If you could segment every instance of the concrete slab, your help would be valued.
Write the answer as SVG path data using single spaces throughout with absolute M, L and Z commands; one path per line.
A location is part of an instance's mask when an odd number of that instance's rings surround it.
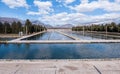
M 18 41 L 14 40 L 16 41 L 9 41 L 5 42 L 7 41 L 3 42 L 0 42 L 1 43 L 32 43 L 45 44 L 54 44 L 58 43 L 65 44 L 80 43 L 120 43 L 120 40 L 24 40 Z
M 16 61 L 18 60 L 7 61 L 3 60 L 4 61 L 0 61 L 0 74 L 120 74 L 120 62 L 119 62 L 120 60 L 111 60 L 107 61 L 97 60 L 98 61 L 90 60 L 86 60 L 88 61 L 84 60 L 37 60 L 33 61 L 29 60 L 20 60 Z
M 55 31 L 66 36 L 75 40 L 81 40 L 79 38 L 69 35 L 61 31 Z

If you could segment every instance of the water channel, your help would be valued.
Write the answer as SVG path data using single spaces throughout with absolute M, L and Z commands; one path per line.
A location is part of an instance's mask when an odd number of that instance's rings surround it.
M 120 43 L 88 43 L 84 44 L 80 43 L 81 44 L 0 44 L 0 59 L 97 59 L 114 58 L 120 58 Z M 72 40 L 72 39 L 57 32 L 48 32 L 38 35 L 25 39 L 23 40 Z M 89 39 L 87 40 L 94 39 L 105 39 L 105 38 L 90 36 L 87 34 L 83 36 L 83 35 L 78 33 L 74 33 L 64 32 L 71 35 L 76 36 L 81 39 Z

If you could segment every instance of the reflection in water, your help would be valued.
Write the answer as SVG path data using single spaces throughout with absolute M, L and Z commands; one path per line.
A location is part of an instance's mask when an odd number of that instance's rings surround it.
M 73 36 L 77 37 L 84 40 L 89 40 L 102 39 L 120 39 L 120 37 L 117 37 L 103 34 L 99 34 L 95 33 L 97 34 L 93 33 L 89 33 L 85 32 L 83 36 L 83 33 L 82 32 L 68 31 L 66 32 L 64 33 L 66 33 Z
M 0 38 L 0 41 L 8 41 L 16 38 Z
M 82 58 L 118 58 L 116 57 L 120 58 L 120 50 L 119 49 L 120 47 L 117 43 L 113 44 L 109 43 L 111 44 L 83 44 L 80 46 L 79 45 L 75 47 L 77 48 L 80 48 L 79 50 L 76 51 L 76 53 L 79 53 L 77 54 L 82 55 Z M 82 47 L 81 49 L 80 47 Z
M 37 59 L 41 58 L 42 59 L 47 59 L 51 58 L 51 51 L 49 47 L 49 45 L 42 45 L 42 46 L 38 44 L 34 45 L 36 46 L 32 45 L 29 56 L 26 58 L 30 59 L 34 58 Z
M 97 43 L 99 44 L 18 44 L 20 45 L 16 44 L 8 44 L 7 46 L 4 44 L 3 43 L 0 47 L 0 59 L 83 59 L 104 58 L 120 58 L 120 43 L 110 43 L 106 44 L 102 43 Z
M 22 40 L 72 40 L 72 39 L 57 32 L 48 32 L 44 33 L 34 36 L 24 39 Z

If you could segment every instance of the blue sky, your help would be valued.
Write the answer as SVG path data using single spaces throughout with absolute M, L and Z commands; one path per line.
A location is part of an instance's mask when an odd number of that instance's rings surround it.
M 85 24 L 89 24 L 96 23 L 94 24 L 102 23 L 106 23 L 120 21 L 120 0 L 0 0 L 0 16 L 3 17 L 9 17 L 18 18 L 23 20 L 28 19 L 35 20 L 39 20 L 43 22 L 44 23 L 54 25 L 59 25 L 68 24 L 80 25 Z

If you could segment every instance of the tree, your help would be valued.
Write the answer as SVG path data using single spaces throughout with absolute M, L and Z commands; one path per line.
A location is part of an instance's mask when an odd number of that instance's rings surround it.
M 100 27 L 100 31 L 105 31 L 105 30 L 103 23 Z
M 1 21 L 0 24 L 0 33 L 3 33 L 3 25 Z
M 17 23 L 17 26 L 18 32 L 22 31 L 22 24 L 19 20 Z
M 88 31 L 100 31 L 113 32 L 120 32 L 120 24 L 117 25 L 115 22 L 111 22 L 113 23 L 102 25 L 104 24 L 97 24 L 99 25 L 93 24 L 90 26 L 85 26 L 85 30 Z M 78 27 L 73 27 L 72 30 L 75 31 L 81 31 L 83 29 L 80 29 L 84 26 L 76 26 Z
M 32 25 L 31 28 L 31 33 L 35 32 L 35 25 Z
M 14 21 L 11 26 L 12 28 L 12 33 L 16 33 L 17 31 L 16 32 L 17 28 L 16 27 L 17 23 Z
M 4 25 L 4 33 L 6 34 L 7 33 L 11 33 L 11 31 L 12 31 L 9 23 L 7 22 L 5 22 Z
M 31 28 L 32 24 L 28 18 L 25 23 L 26 30 L 26 34 L 31 33 Z
M 23 31 L 25 33 L 26 31 L 26 34 L 36 32 L 47 30 L 47 28 L 45 26 L 33 24 L 31 22 L 29 19 L 27 19 L 24 26 L 21 25 L 23 24 L 19 21 L 17 22 L 13 21 L 15 22 L 11 22 L 13 23 L 11 24 L 6 21 L 4 23 L 0 22 L 0 33 L 6 33 L 4 34 L 9 33 L 16 33 L 17 34 L 21 31 Z
M 118 32 L 120 32 L 120 22 L 118 25 Z
M 116 23 L 112 22 L 111 24 L 112 32 L 117 32 L 118 31 L 117 28 L 118 30 Z

